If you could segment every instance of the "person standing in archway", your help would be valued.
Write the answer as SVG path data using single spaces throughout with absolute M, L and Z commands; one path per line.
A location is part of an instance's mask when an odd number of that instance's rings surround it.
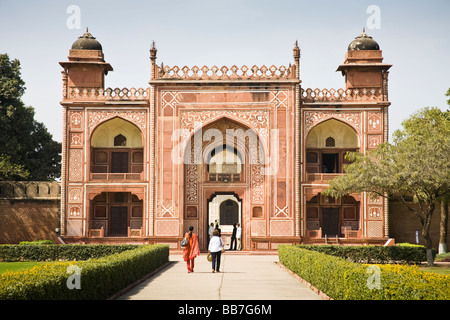
M 237 231 L 236 224 L 233 224 L 233 229 L 231 239 L 230 246 L 229 250 L 236 250 L 236 244 L 237 246 L 236 237 L 236 233 Z M 233 249 L 233 245 L 234 243 L 234 247 Z
M 208 233 L 209 237 L 208 242 L 211 240 L 214 229 L 214 225 L 215 224 L 211 223 L 208 229 Z
M 242 233 L 242 229 L 239 223 L 237 225 L 236 235 L 237 245 L 237 250 L 242 250 L 242 245 L 241 241 Z
M 200 254 L 199 249 L 199 245 L 198 236 L 193 232 L 194 228 L 195 227 L 191 226 L 189 228 L 189 232 L 185 233 L 185 238 L 188 239 L 188 243 L 186 247 L 184 248 L 183 253 L 183 258 L 185 262 L 186 260 L 187 265 L 188 273 L 190 273 L 194 271 L 194 259 Z

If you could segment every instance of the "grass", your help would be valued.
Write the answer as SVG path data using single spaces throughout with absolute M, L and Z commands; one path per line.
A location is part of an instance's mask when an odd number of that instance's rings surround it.
M 21 261 L 19 262 L 0 262 L 0 274 L 5 272 L 8 271 L 17 271 L 31 268 L 39 264 L 47 263 L 48 262 L 28 261 Z
M 419 265 L 419 269 L 422 271 L 427 272 L 431 272 L 439 274 L 448 275 L 450 275 L 450 264 L 442 265 L 444 264 L 435 264 L 435 266 L 431 267 L 429 267 L 425 265 Z

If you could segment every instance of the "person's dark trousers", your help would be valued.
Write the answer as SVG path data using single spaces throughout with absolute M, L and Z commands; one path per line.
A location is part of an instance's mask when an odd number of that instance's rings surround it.
M 231 238 L 230 247 L 229 251 L 230 250 L 236 250 L 237 241 L 236 238 Z M 233 245 L 234 243 L 234 247 L 233 249 Z
M 221 251 L 217 252 L 211 252 L 212 262 L 212 270 L 219 271 L 220 267 L 221 253 Z

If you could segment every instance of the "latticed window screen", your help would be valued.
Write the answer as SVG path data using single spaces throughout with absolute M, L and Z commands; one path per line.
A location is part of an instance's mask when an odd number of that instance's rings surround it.
M 335 147 L 335 139 L 333 137 L 329 137 L 327 138 L 325 143 L 326 147 Z
M 126 146 L 126 139 L 127 141 L 126 137 L 121 134 L 117 135 L 114 139 L 114 146 Z

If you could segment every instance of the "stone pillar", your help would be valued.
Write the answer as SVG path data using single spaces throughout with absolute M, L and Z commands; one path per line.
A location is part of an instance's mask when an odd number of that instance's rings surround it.
M 67 176 L 66 172 L 67 152 L 66 147 L 67 149 L 67 107 L 63 105 L 63 127 L 62 142 L 61 165 L 61 190 L 60 213 L 61 211 L 60 220 L 60 234 L 65 236 L 66 232 L 66 222 L 65 224 L 66 218 L 66 182 Z
M 154 236 L 154 222 L 156 206 L 155 205 L 155 86 L 152 84 L 150 84 L 150 90 L 149 94 L 150 104 L 150 110 L 149 133 L 149 143 L 147 147 L 149 148 L 149 183 L 148 212 L 148 221 L 147 236 Z M 155 42 L 153 41 L 150 51 L 151 68 L 150 73 L 150 80 L 155 79 L 156 65 L 156 56 L 157 50 L 155 46 Z
M 300 202 L 301 201 L 300 196 L 300 91 L 301 87 L 299 83 L 299 85 L 295 85 L 295 100 L 294 111 L 295 115 L 294 126 L 295 124 L 294 133 L 295 152 L 294 163 L 294 236 L 300 236 L 301 225 Z M 295 78 L 299 80 L 299 68 L 300 50 L 298 46 L 298 42 L 296 40 L 295 46 L 293 50 L 294 61 L 295 65 Z

